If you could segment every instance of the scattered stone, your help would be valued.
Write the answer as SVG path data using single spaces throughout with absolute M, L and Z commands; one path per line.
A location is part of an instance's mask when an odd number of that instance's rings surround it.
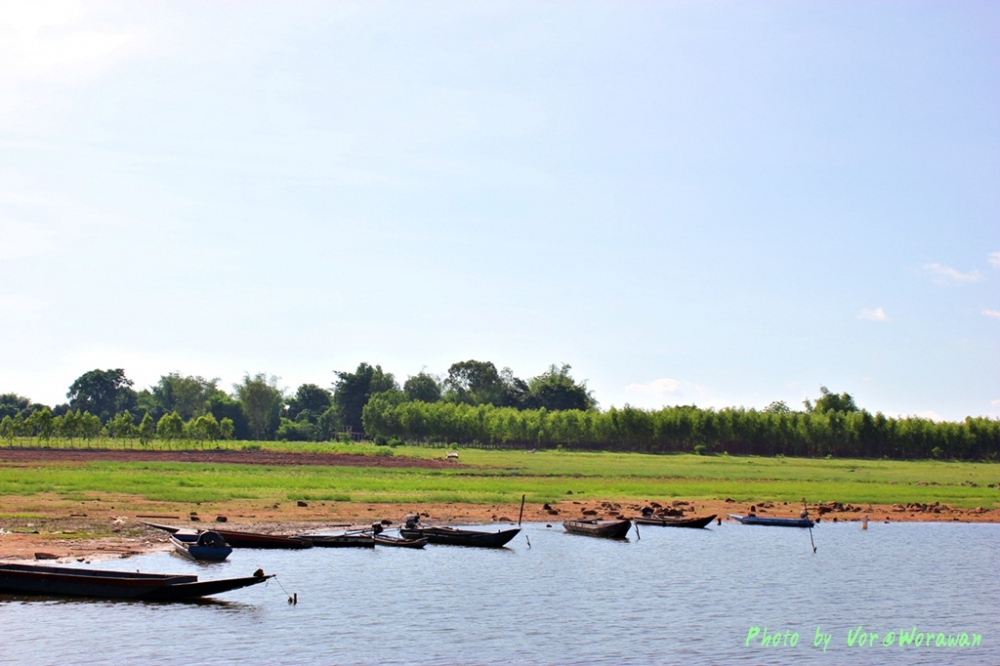
M 300 501 L 297 501 L 297 506 L 300 507 L 306 507 L 309 505 L 304 501 Z
M 228 519 L 225 515 L 220 515 L 216 517 L 215 521 L 218 523 L 225 523 L 229 520 Z

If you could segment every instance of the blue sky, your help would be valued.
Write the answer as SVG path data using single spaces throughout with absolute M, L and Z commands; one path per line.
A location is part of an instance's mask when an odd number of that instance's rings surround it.
M 600 405 L 758 407 L 782 399 L 795 409 L 822 386 L 851 393 L 869 411 L 957 420 L 969 415 L 1000 415 L 1000 5 L 990 2 L 562 2 L 0 3 L 0 389 L 50 404 L 63 402 L 70 382 L 89 369 L 122 367 L 140 389 L 172 371 L 218 379 L 225 389 L 247 373 L 268 372 L 291 391 L 305 381 L 329 386 L 336 371 L 376 362 L 402 380 L 422 370 L 441 375 L 456 360 L 489 360 L 525 379 L 563 362 L 592 389 Z

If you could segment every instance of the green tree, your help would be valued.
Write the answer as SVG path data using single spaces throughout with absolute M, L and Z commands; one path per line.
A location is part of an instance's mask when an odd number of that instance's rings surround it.
M 233 420 L 227 417 L 222 419 L 219 423 L 219 433 L 221 438 L 225 440 L 232 440 L 234 436 L 235 428 Z
M 172 412 L 162 416 L 157 424 L 156 432 L 159 438 L 168 441 L 176 440 L 181 438 L 183 434 L 183 421 L 178 413 Z
M 331 406 L 321 415 L 317 421 L 317 438 L 321 441 L 328 441 L 334 439 L 337 434 L 345 429 L 340 416 L 339 409 L 335 406 Z
M 156 433 L 156 426 L 153 418 L 148 411 L 143 417 L 138 427 L 137 433 L 141 444 L 144 446 L 148 445 L 155 437 Z
M 100 435 L 102 430 L 102 422 L 98 416 L 89 412 L 80 412 L 78 422 L 80 435 L 86 440 L 90 440 Z
M 192 433 L 197 440 L 202 441 L 208 440 L 213 441 L 218 440 L 220 433 L 219 424 L 211 414 L 204 414 L 192 421 Z
M 11 393 L 0 395 L 0 419 L 7 416 L 12 418 L 20 414 L 23 418 L 27 418 L 30 404 L 30 399 Z
M 183 376 L 179 373 L 175 372 L 160 377 L 159 383 L 151 389 L 153 415 L 176 411 L 181 415 L 183 420 L 188 421 L 206 413 L 208 399 L 220 391 L 217 386 L 218 378 L 207 380 L 200 376 Z
M 133 439 L 136 434 L 136 430 L 131 413 L 127 410 L 117 415 L 107 423 L 108 435 L 113 438 L 124 439 Z
M 25 420 L 25 427 L 36 436 L 44 440 L 49 440 L 53 434 L 53 416 L 48 407 L 34 412 Z
M 333 403 L 337 407 L 341 420 L 345 426 L 355 432 L 363 432 L 362 416 L 364 407 L 372 395 L 385 391 L 398 388 L 393 375 L 389 373 L 385 373 L 379 365 L 372 366 L 362 361 L 354 373 L 335 371 L 337 378 L 334 385 L 334 392 Z
M 67 394 L 71 408 L 96 415 L 103 424 L 116 414 L 127 409 L 135 409 L 138 397 L 132 388 L 133 382 L 126 377 L 123 369 L 110 369 L 108 370 L 93 370 L 83 374 L 73 382 Z
M 320 416 L 332 405 L 332 396 L 331 392 L 314 384 L 303 384 L 297 390 L 295 396 L 287 400 L 287 418 L 293 421 L 299 421 L 300 414 L 306 414 L 306 420 L 314 424 Z
M 1 438 L 8 442 L 8 446 L 11 445 L 15 436 L 15 430 L 14 419 L 9 415 L 5 415 L 0 422 L 0 438 Z
M 280 413 L 284 400 L 283 393 L 277 386 L 278 377 L 269 377 L 264 373 L 259 373 L 252 377 L 248 374 L 244 376 L 243 382 L 234 387 L 241 403 L 250 429 L 252 438 L 259 441 L 272 439 L 279 423 Z
M 586 410 L 597 406 L 591 392 L 586 389 L 586 382 L 578 384 L 570 377 L 569 372 L 572 366 L 564 364 L 559 368 L 552 364 L 548 371 L 530 380 L 528 395 L 525 401 L 525 406 L 529 408 L 545 408 L 550 411 L 563 410 Z
M 437 402 L 442 398 L 442 389 L 440 384 L 436 378 L 424 372 L 421 372 L 416 375 L 409 377 L 404 384 L 403 390 L 408 400 L 429 403 Z
M 838 394 L 833 393 L 824 386 L 820 386 L 821 396 L 814 405 L 809 399 L 803 401 L 807 411 L 822 414 L 832 411 L 837 413 L 846 412 L 858 412 L 859 410 L 854 401 L 853 397 L 846 393 Z
M 247 420 L 244 413 L 242 404 L 220 390 L 219 392 L 210 397 L 207 404 L 209 413 L 213 415 L 220 424 L 227 419 L 233 424 L 233 437 L 240 439 L 249 439 L 251 435 Z

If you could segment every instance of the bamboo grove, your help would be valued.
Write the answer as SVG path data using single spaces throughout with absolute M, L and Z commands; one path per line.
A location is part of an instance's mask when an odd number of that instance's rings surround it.
M 440 442 L 492 448 L 556 448 L 657 453 L 686 452 L 772 456 L 919 459 L 998 460 L 1000 449 L 1000 420 L 969 417 L 963 422 L 938 422 L 914 417 L 896 419 L 864 411 L 793 411 L 785 409 L 772 411 L 736 408 L 716 410 L 682 406 L 649 411 L 630 407 L 598 410 L 532 410 L 442 402 L 396 401 L 376 394 L 365 407 L 363 416 L 366 434 L 384 442 Z

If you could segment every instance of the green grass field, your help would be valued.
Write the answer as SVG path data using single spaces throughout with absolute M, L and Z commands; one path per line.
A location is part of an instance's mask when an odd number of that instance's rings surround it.
M 24 466 L 0 465 L 0 496 L 28 496 L 49 492 L 66 499 L 86 499 L 105 492 L 123 493 L 154 501 L 213 502 L 242 499 L 272 501 L 439 502 L 497 503 L 518 501 L 526 493 L 529 502 L 555 502 L 566 499 L 649 500 L 676 498 L 798 502 L 803 496 L 811 502 L 879 503 L 941 502 L 960 508 L 993 508 L 998 500 L 999 464 L 983 463 L 884 461 L 541 451 L 531 454 L 521 451 L 461 449 L 462 468 L 440 469 L 358 467 L 258 466 L 223 464 L 98 462 L 74 465 L 59 463 Z M 444 458 L 444 449 L 399 446 L 392 449 L 365 444 L 333 445 L 266 443 L 261 448 L 288 451 L 331 451 L 419 458 Z M 229 443 L 229 448 L 239 448 L 249 443 Z

